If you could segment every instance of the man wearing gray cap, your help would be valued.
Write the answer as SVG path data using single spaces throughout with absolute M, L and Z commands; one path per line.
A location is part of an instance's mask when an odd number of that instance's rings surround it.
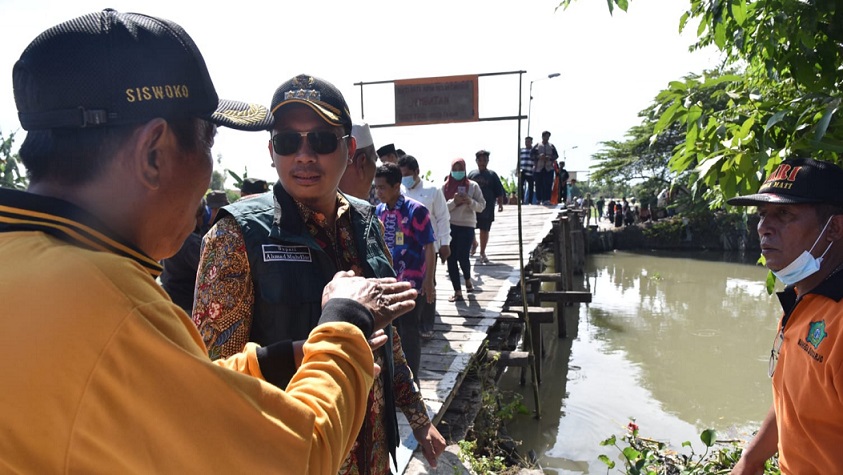
M 728 199 L 729 205 L 756 206 L 760 217 L 757 229 L 765 264 L 787 287 L 777 295 L 784 310 L 771 349 L 769 370 L 773 389 L 773 404 L 759 430 L 732 471 L 733 475 L 761 473 L 767 460 L 778 452 L 781 473 L 838 473 L 843 464 L 843 407 L 841 391 L 843 384 L 843 271 L 843 245 L 837 244 L 843 236 L 843 169 L 831 163 L 805 158 L 784 160 L 762 185 L 756 194 Z
M 170 300 L 155 280 L 162 270 L 157 261 L 172 256 L 195 226 L 197 207 L 209 184 L 212 171 L 211 147 L 217 126 L 263 131 L 273 123 L 265 107 L 219 100 L 200 51 L 180 26 L 167 20 L 109 9 L 67 21 L 40 34 L 24 51 L 13 70 L 14 95 L 22 126 L 28 133 L 19 153 L 31 179 L 27 192 L 0 188 L 0 300 L 3 306 L 0 328 L 2 390 L 0 394 L 0 471 L 11 473 L 258 473 L 336 473 L 364 421 L 368 393 L 376 370 L 367 337 L 413 306 L 414 291 L 399 292 L 402 284 L 337 275 L 321 294 L 322 316 L 309 337 L 295 382 L 282 386 L 273 378 L 274 350 L 250 344 L 224 361 L 212 362 L 190 317 Z

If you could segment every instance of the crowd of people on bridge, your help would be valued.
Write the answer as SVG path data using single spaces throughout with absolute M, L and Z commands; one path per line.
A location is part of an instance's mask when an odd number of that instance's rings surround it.
M 551 132 L 543 131 L 541 143 L 533 145 L 533 137 L 527 136 L 524 140 L 524 147 L 519 150 L 519 168 L 521 177 L 519 194 L 523 203 L 528 205 L 535 204 L 548 205 L 560 203 L 564 204 L 568 202 L 569 198 L 568 188 L 570 175 L 565 168 L 565 162 L 560 160 L 560 156 L 555 145 L 549 142 Z

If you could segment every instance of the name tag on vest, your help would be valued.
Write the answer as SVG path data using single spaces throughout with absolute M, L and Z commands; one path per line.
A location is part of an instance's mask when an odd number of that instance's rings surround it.
M 312 258 L 310 250 L 307 246 L 286 246 L 267 244 L 262 245 L 263 261 L 266 262 L 277 262 L 281 261 L 290 262 L 312 262 Z

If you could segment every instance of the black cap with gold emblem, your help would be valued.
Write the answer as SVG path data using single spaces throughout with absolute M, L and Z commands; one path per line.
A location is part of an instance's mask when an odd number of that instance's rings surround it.
M 304 74 L 300 74 L 290 79 L 277 88 L 273 96 L 270 109 L 273 116 L 277 117 L 284 106 L 296 103 L 304 104 L 312 108 L 324 120 L 331 125 L 343 127 L 347 135 L 351 133 L 352 123 L 348 106 L 341 92 L 332 84 L 320 78 Z
M 141 123 L 155 118 L 174 119 L 198 117 L 219 125 L 244 130 L 265 130 L 272 125 L 272 117 L 263 106 L 219 99 L 202 56 L 194 42 L 180 26 L 170 21 L 135 13 L 123 13 L 108 9 L 65 22 L 42 33 L 27 47 L 13 68 L 14 93 L 21 124 L 25 130 L 118 126 Z

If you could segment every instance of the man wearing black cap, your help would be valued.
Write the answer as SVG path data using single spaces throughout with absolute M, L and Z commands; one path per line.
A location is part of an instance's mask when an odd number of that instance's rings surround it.
M 230 204 L 226 192 L 222 190 L 210 190 L 205 196 L 206 203 L 210 212 L 210 214 L 207 225 L 214 222 L 219 211 L 223 207 Z M 209 228 L 205 228 L 206 231 Z
M 397 164 L 398 157 L 398 153 L 396 149 L 394 144 L 388 144 L 379 148 L 377 151 L 378 156 L 383 163 L 392 163 Z
M 349 270 L 366 277 L 395 277 L 381 226 L 370 204 L 339 192 L 338 185 L 357 148 L 348 107 L 340 91 L 328 81 L 305 74 L 295 76 L 278 87 L 270 103 L 275 125 L 271 128 L 268 149 L 279 178 L 271 193 L 225 207 L 213 228 L 204 237 L 193 316 L 212 358 L 225 357 L 241 350 L 248 341 L 281 346 L 282 364 L 268 370 L 282 378 L 292 378 L 299 362 L 303 341 L 321 318 L 321 289 L 337 271 Z M 431 423 L 400 345 L 400 339 L 390 326 L 386 333 L 391 336 L 385 347 L 374 354 L 383 371 L 370 392 L 366 424 L 339 473 L 389 474 L 389 457 L 399 442 L 395 406 L 403 410 L 431 466 L 444 448 L 443 440 Z
M 772 346 L 769 369 L 773 388 L 773 404 L 759 431 L 746 449 L 732 474 L 762 473 L 765 461 L 778 452 L 781 473 L 838 473 L 843 462 L 843 406 L 840 392 L 843 382 L 843 270 L 843 246 L 837 244 L 843 236 L 843 169 L 831 163 L 801 158 L 784 160 L 762 185 L 756 194 L 728 199 L 729 205 L 756 206 L 760 217 L 757 229 L 765 264 L 787 287 L 777 295 L 784 310 Z
M 250 177 L 246 177 L 242 182 L 240 188 L 241 199 L 267 192 L 269 190 L 269 186 L 266 180 Z
M 279 466 L 290 473 L 335 473 L 363 423 L 368 394 L 376 367 L 366 337 L 412 306 L 415 291 L 387 295 L 406 286 L 339 275 L 325 291 L 321 323 L 310 336 L 298 377 L 281 391 L 272 371 L 275 350 L 251 345 L 229 359 L 212 363 L 190 318 L 169 299 L 154 279 L 161 271 L 158 261 L 174 254 L 195 225 L 197 206 L 209 184 L 213 162 L 210 151 L 217 125 L 256 131 L 271 126 L 271 117 L 263 107 L 218 99 L 203 59 L 190 37 L 175 23 L 143 15 L 104 10 L 59 25 L 38 36 L 22 54 L 13 71 L 14 93 L 21 123 L 28 133 L 19 153 L 31 179 L 28 192 L 0 189 L 0 300 L 3 306 L 0 328 L 2 390 L 0 394 L 0 468 L 10 473 L 277 473 Z
M 468 175 L 469 179 L 476 182 L 479 186 L 486 202 L 486 206 L 483 211 L 477 213 L 477 220 L 476 227 L 479 231 L 480 237 L 480 250 L 479 263 L 488 265 L 489 261 L 486 255 L 486 249 L 489 238 L 491 226 L 495 216 L 495 205 L 497 204 L 498 211 L 502 211 L 505 193 L 500 179 L 496 173 L 488 168 L 490 152 L 486 150 L 481 150 L 476 153 L 477 170 L 472 170 Z M 476 240 L 472 247 L 476 248 Z

